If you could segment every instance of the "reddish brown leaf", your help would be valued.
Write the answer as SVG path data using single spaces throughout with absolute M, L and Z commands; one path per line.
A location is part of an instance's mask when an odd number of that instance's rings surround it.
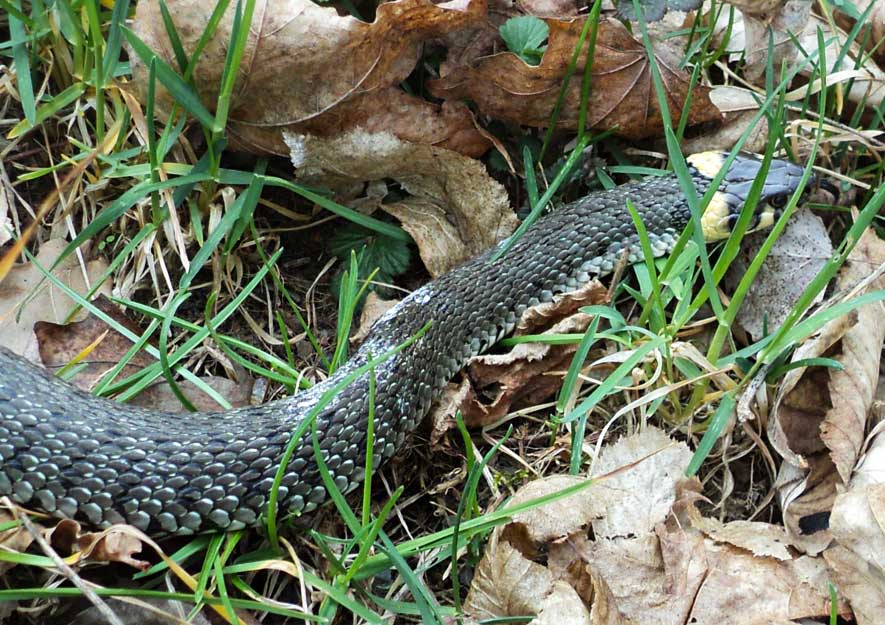
M 529 66 L 514 54 L 507 52 L 481 58 L 473 63 L 452 67 L 438 80 L 428 82 L 431 93 L 440 98 L 472 98 L 484 114 L 513 123 L 541 127 L 547 125 L 583 25 L 583 21 L 564 21 L 548 19 L 549 45 L 539 66 Z M 634 39 L 621 23 L 613 20 L 604 20 L 600 23 L 594 60 L 592 89 L 587 109 L 587 126 L 599 131 L 616 127 L 616 134 L 631 138 L 642 138 L 661 131 L 662 119 L 652 81 L 651 67 L 643 45 Z M 662 49 L 656 55 L 671 113 L 681 111 L 689 94 L 689 74 L 678 68 L 678 60 Z M 558 126 L 567 129 L 577 128 L 580 105 L 581 76 L 586 58 L 585 51 L 579 59 L 574 77 L 569 84 Z M 706 87 L 697 86 L 692 93 L 688 118 L 690 125 L 720 119 L 720 114 L 710 101 Z

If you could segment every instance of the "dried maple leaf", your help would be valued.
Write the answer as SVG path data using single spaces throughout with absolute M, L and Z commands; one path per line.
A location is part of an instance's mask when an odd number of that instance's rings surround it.
M 440 79 L 427 82 L 432 95 L 446 99 L 469 98 L 475 101 L 480 111 L 491 117 L 514 123 L 538 127 L 547 126 L 583 26 L 583 20 L 567 21 L 548 19 L 549 43 L 539 66 L 529 66 L 514 54 L 507 52 L 484 57 L 467 64 L 447 67 Z M 653 84 L 650 63 L 643 45 L 634 39 L 620 22 L 606 19 L 600 22 L 593 66 L 592 88 L 587 108 L 587 127 L 599 131 L 615 128 L 615 134 L 630 138 L 643 138 L 662 130 L 662 118 Z M 689 74 L 678 68 L 678 60 L 662 49 L 655 58 L 660 70 L 670 111 L 682 111 L 687 97 L 692 96 L 687 118 L 691 125 L 720 119 L 720 114 L 709 100 L 707 87 L 697 86 L 689 95 Z M 558 124 L 560 128 L 575 129 L 579 119 L 581 79 L 573 77 L 567 90 Z M 574 76 L 581 77 L 586 59 L 586 50 L 578 59 Z

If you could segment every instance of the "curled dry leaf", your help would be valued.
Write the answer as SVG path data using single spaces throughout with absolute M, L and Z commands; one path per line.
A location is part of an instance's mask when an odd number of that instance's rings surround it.
M 531 66 L 510 52 L 496 54 L 457 66 L 448 66 L 440 79 L 427 82 L 432 95 L 446 99 L 471 98 L 483 114 L 512 123 L 540 127 L 546 126 L 558 97 L 562 82 L 583 26 L 583 20 L 565 21 L 548 19 L 549 43 L 539 66 Z M 645 47 L 635 40 L 621 23 L 614 20 L 601 20 L 593 65 L 592 89 L 587 108 L 587 127 L 597 131 L 615 129 L 615 133 L 628 138 L 643 138 L 661 131 L 662 121 Z M 670 110 L 682 110 L 689 93 L 689 73 L 678 69 L 678 60 L 661 50 L 656 59 L 661 72 Z M 692 92 L 688 117 L 689 125 L 719 120 L 719 111 L 710 103 L 705 86 L 696 86 Z M 557 127 L 575 130 L 579 119 L 581 79 L 572 78 L 564 100 Z M 586 58 L 585 51 L 576 64 L 575 76 L 581 76 Z
M 34 324 L 39 321 L 63 322 L 75 308 L 75 302 L 46 279 L 42 271 L 31 262 L 14 266 L 0 285 L 0 344 L 36 362 L 39 358 L 36 338 L 33 331 Z M 77 254 L 71 254 L 53 272 L 57 279 L 78 293 L 85 295 L 105 271 L 107 264 L 102 260 L 92 260 L 85 263 L 85 269 L 78 261 Z M 59 257 L 68 243 L 62 239 L 52 239 L 43 243 L 35 258 L 41 267 L 48 270 Z M 99 287 L 98 293 L 110 295 L 110 283 L 106 282 Z M 32 290 L 39 285 L 37 292 L 31 295 Z
M 880 421 L 873 433 L 868 447 L 851 480 L 847 491 L 836 496 L 830 520 L 831 531 L 836 543 L 822 554 L 828 564 L 841 595 L 847 597 L 858 623 L 862 625 L 875 625 L 885 611 L 885 525 L 885 432 L 885 422 Z
M 829 259 L 832 253 L 832 245 L 823 221 L 809 209 L 800 209 L 788 223 L 782 234 L 775 242 L 761 269 L 754 280 L 752 288 L 738 313 L 737 320 L 755 341 L 780 327 L 799 297 Z M 738 255 L 732 263 L 725 277 L 725 286 L 733 292 L 758 254 L 768 234 L 763 232 L 749 235 L 744 242 Z M 814 302 L 819 303 L 823 296 L 822 292 Z
M 120 562 L 144 571 L 150 566 L 149 562 L 138 560 L 132 556 L 142 551 L 142 542 L 129 532 L 123 530 L 123 526 L 112 526 L 100 532 L 83 532 L 80 524 L 74 520 L 63 519 L 56 526 L 46 531 L 46 538 L 57 551 L 67 554 L 79 553 L 79 561 L 84 562 Z
M 805 367 L 787 372 L 778 391 L 769 428 L 769 436 L 775 448 L 785 460 L 780 477 L 782 503 L 788 499 L 797 501 L 784 506 L 785 523 L 792 532 L 800 531 L 794 540 L 801 538 L 801 519 L 828 516 L 838 484 L 847 484 L 860 454 L 878 381 L 882 345 L 885 338 L 885 305 L 879 302 L 861 307 L 851 314 L 836 319 L 824 326 L 816 336 L 795 351 L 793 361 L 821 356 L 836 359 L 843 367 L 843 371 L 822 367 Z M 863 234 L 836 280 L 837 291 L 847 293 L 885 262 L 885 245 L 872 230 Z M 863 290 L 885 289 L 885 278 L 879 276 Z M 811 490 L 801 481 L 811 479 L 816 488 Z M 802 517 L 789 508 L 798 504 Z M 832 479 L 827 479 L 828 470 L 836 471 Z M 817 470 L 803 477 L 809 467 Z M 804 501 L 798 494 L 808 491 Z
M 762 87 L 766 68 L 770 62 L 777 68 L 784 62 L 790 68 L 798 67 L 800 75 L 809 77 L 819 59 L 818 42 L 818 31 L 822 32 L 826 47 L 824 52 L 828 63 L 827 85 L 832 86 L 840 84 L 848 89 L 847 96 L 853 102 L 870 107 L 878 107 L 885 96 L 885 73 L 863 53 L 856 41 L 851 43 L 845 56 L 842 52 L 849 38 L 845 32 L 831 26 L 829 21 L 812 14 L 812 3 L 805 0 L 772 0 L 759 3 L 751 0 L 734 4 L 741 10 L 730 24 L 728 12 L 720 12 L 716 25 L 717 37 L 730 32 L 730 38 L 725 44 L 727 50 L 731 51 L 733 60 L 742 59 L 746 61 L 743 71 L 743 77 Z M 788 95 L 789 100 L 806 98 L 810 90 L 803 87 Z M 769 54 L 769 41 L 774 44 L 774 57 Z M 819 89 L 819 85 L 813 85 L 813 89 Z
M 550 397 L 561 386 L 561 375 L 553 375 L 552 371 L 566 371 L 578 345 L 574 343 L 561 345 L 538 343 L 519 343 L 503 354 L 487 354 L 474 357 L 465 366 L 463 380 L 450 384 L 431 412 L 433 427 L 432 442 L 436 442 L 453 423 L 451 418 L 459 409 L 469 427 L 481 427 L 500 421 L 512 408 L 538 403 Z M 608 296 L 606 288 L 597 281 L 592 281 L 576 291 L 556 296 L 552 302 L 532 307 L 525 311 L 517 324 L 515 335 L 581 333 L 588 327 L 591 317 L 578 311 L 580 307 L 602 303 Z
M 590 607 L 590 623 L 618 624 L 685 625 L 692 623 L 720 623 L 726 625 L 778 624 L 829 613 L 826 565 L 819 559 L 793 556 L 782 544 L 783 530 L 764 524 L 724 524 L 702 517 L 695 507 L 700 486 L 697 480 L 681 478 L 689 453 L 683 444 L 676 444 L 660 431 L 652 428 L 603 449 L 600 465 L 623 470 L 561 500 L 515 516 L 509 524 L 495 530 L 477 571 L 464 608 L 479 619 L 534 614 L 543 622 L 545 601 L 556 595 L 555 605 L 569 605 L 575 617 L 557 622 L 587 622 L 585 610 Z M 542 479 L 525 486 L 513 498 L 522 502 L 580 483 L 580 478 L 562 476 Z M 840 615 L 848 615 L 846 605 L 839 606 Z M 575 594 L 560 592 L 566 584 Z M 613 529 L 620 522 L 624 530 Z
M 349 189 L 357 182 L 395 179 L 412 197 L 390 205 L 377 202 L 378 206 L 396 216 L 416 241 L 421 257 L 431 274 L 436 276 L 491 247 L 514 230 L 517 222 L 503 186 L 489 176 L 480 162 L 442 148 L 404 142 L 388 133 L 372 133 L 356 129 L 338 138 L 326 139 L 303 135 L 285 135 L 299 180 L 309 184 L 320 184 L 336 189 Z
M 484 20 L 486 9 L 484 0 L 454 0 L 436 5 L 428 0 L 401 0 L 381 3 L 371 24 L 349 16 L 340 16 L 334 7 L 322 7 L 308 0 L 258 0 L 230 104 L 229 129 L 240 148 L 286 154 L 280 130 L 331 136 L 358 126 L 391 132 L 406 140 L 440 145 L 476 156 L 490 145 L 474 127 L 469 110 L 463 106 L 441 107 L 393 89 L 413 71 L 424 42 Z M 230 35 L 236 4 L 230 5 L 201 55 L 192 78 L 202 103 L 211 110 L 215 105 L 230 43 Z M 192 54 L 215 5 L 195 0 L 170 0 L 166 3 L 186 54 Z M 135 33 L 171 67 L 177 66 L 158 3 L 142 1 L 137 8 L 134 23 Z M 133 66 L 133 81 L 144 100 L 148 69 L 136 53 L 129 53 Z M 168 92 L 158 89 L 158 108 L 168 113 L 171 101 Z

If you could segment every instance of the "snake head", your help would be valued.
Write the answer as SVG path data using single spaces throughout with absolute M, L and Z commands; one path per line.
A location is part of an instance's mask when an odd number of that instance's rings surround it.
M 762 158 L 754 154 L 739 153 L 729 167 L 719 187 L 702 216 L 702 227 L 705 239 L 711 241 L 728 238 L 737 221 L 749 195 L 752 185 L 759 175 L 762 167 Z M 803 167 L 784 160 L 772 159 L 764 181 L 762 190 L 747 232 L 770 228 L 780 216 L 788 202 L 799 186 L 804 171 Z M 728 152 L 710 151 L 691 155 L 686 160 L 700 175 L 711 180 L 720 172 L 728 156 Z M 812 173 L 806 186 L 806 191 L 816 183 L 816 176 Z

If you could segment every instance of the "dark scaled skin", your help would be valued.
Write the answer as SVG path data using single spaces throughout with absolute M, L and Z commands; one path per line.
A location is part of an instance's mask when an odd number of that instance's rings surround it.
M 482 352 L 511 331 L 526 308 L 586 283 L 594 275 L 608 273 L 626 252 L 631 263 L 641 259 L 635 227 L 624 205 L 627 197 L 634 202 L 648 230 L 656 255 L 667 253 L 690 218 L 689 209 L 675 177 L 664 176 L 626 185 L 570 203 L 538 221 L 500 260 L 490 264 L 490 251 L 412 293 L 378 322 L 358 352 L 332 378 L 296 396 L 259 406 L 214 413 L 166 414 L 123 405 L 84 393 L 0 347 L 0 492 L 23 506 L 100 527 L 126 522 L 155 536 L 238 529 L 259 524 L 266 511 L 272 482 L 289 439 L 326 391 L 367 361 L 404 342 L 431 321 L 428 332 L 404 350 L 374 368 L 376 377 L 374 457 L 376 467 L 394 454 L 425 415 L 437 394 L 470 357 Z M 363 481 L 368 411 L 368 376 L 362 375 L 332 398 L 317 416 L 317 432 L 324 459 L 340 490 L 349 491 Z M 279 491 L 280 515 L 307 513 L 328 498 L 318 473 L 308 428 L 298 442 Z M 797 167 L 786 162 L 790 177 L 773 179 L 772 190 L 793 192 Z M 693 168 L 693 177 L 699 196 L 706 191 L 711 180 Z

